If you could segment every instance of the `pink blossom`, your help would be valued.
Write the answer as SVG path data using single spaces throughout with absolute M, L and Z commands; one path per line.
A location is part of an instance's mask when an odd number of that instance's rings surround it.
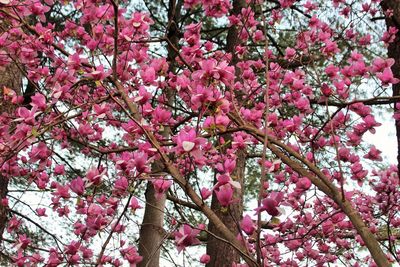
M 103 172 L 100 173 L 99 169 L 95 168 L 92 168 L 87 172 L 86 177 L 90 184 L 85 186 L 87 187 L 93 184 L 94 185 L 98 185 L 101 183 L 103 175 L 104 175 L 106 171 L 104 168 Z
M 374 59 L 371 67 L 371 71 L 372 73 L 376 73 L 383 72 L 386 68 L 390 68 L 395 62 L 394 59 L 391 58 L 385 59 L 378 57 Z
M 63 175 L 65 173 L 65 169 L 64 165 L 56 165 L 54 169 L 54 174 L 57 175 Z
M 364 154 L 364 158 L 377 161 L 382 161 L 381 151 L 377 149 L 376 148 L 374 145 L 372 146 L 371 147 L 369 151 L 365 156 Z
M 200 191 L 201 196 L 204 200 L 209 198 L 212 194 L 212 191 L 207 188 L 203 187 Z
M 41 217 L 47 217 L 46 210 L 45 208 L 37 208 L 36 211 L 37 215 Z
M 244 216 L 240 224 L 241 229 L 249 236 L 253 234 L 256 229 L 256 227 L 253 221 L 249 215 L 245 215 L 247 216 Z
M 363 36 L 358 40 L 360 41 L 358 41 L 360 45 L 365 46 L 370 44 L 371 42 L 371 35 L 369 34 L 367 34 Z
M 220 206 L 226 207 L 230 205 L 233 201 L 232 199 L 233 195 L 233 190 L 231 185 L 229 184 L 225 184 L 223 185 L 218 187 L 218 189 L 215 189 L 215 193 L 219 202 L 222 205 Z
M 384 32 L 383 36 L 382 36 L 381 40 L 387 44 L 391 43 L 395 40 L 398 29 L 396 27 L 390 26 L 388 30 Z
M 381 81 L 383 86 L 386 86 L 390 84 L 396 84 L 400 81 L 398 80 L 400 79 L 394 78 L 392 71 L 389 67 L 386 68 L 382 71 L 384 72 L 378 73 L 376 74 L 377 78 L 379 78 Z
M 200 258 L 200 263 L 204 264 L 208 264 L 210 261 L 210 256 L 207 254 L 203 254 Z
M 284 194 L 281 192 L 271 192 L 269 195 L 269 197 L 263 199 L 261 207 L 258 207 L 256 210 L 257 213 L 264 211 L 267 211 L 268 214 L 272 216 L 277 216 L 281 213 L 280 212 L 277 208 L 280 204 L 283 199 Z
M 30 110 L 24 107 L 21 107 L 17 109 L 16 113 L 19 118 L 15 119 L 16 122 L 22 121 L 26 123 L 26 124 L 33 125 L 35 124 L 35 117 L 41 112 L 36 112 L 37 108 L 38 107 L 34 107 Z
M 46 101 L 45 97 L 41 94 L 39 93 L 34 94 L 36 95 L 31 96 L 31 105 L 41 111 L 45 111 L 47 107 Z
M 26 249 L 31 242 L 31 239 L 26 236 L 25 234 L 20 234 L 22 235 L 18 235 L 18 239 L 16 244 L 15 245 L 15 246 L 17 250 L 22 249 L 22 250 Z
M 130 266 L 134 267 L 139 263 L 142 261 L 143 257 L 139 255 L 135 247 L 131 246 L 127 246 L 129 247 L 120 250 L 120 252 L 124 259 L 126 259 L 130 264 Z
M 52 182 L 52 187 L 55 187 L 56 189 L 56 191 L 51 194 L 54 194 L 56 196 L 67 199 L 70 198 L 69 190 L 69 186 L 67 185 L 63 186 L 56 182 Z
M 103 65 L 98 65 L 95 70 L 91 70 L 93 71 L 84 75 L 88 77 L 89 77 L 96 81 L 101 81 L 105 79 L 106 77 L 110 75 L 110 71 L 107 71 L 105 70 Z
M 21 226 L 22 222 L 16 217 L 14 216 L 8 221 L 7 232 L 10 233 L 16 230 Z
M 286 47 L 285 54 L 285 59 L 292 59 L 296 54 L 296 50 L 292 48 L 288 47 L 287 49 Z
M 138 198 L 132 197 L 129 205 L 130 208 L 135 211 L 136 210 L 142 208 L 139 203 L 137 199 Z
M 129 185 L 128 181 L 126 177 L 122 176 L 122 177 L 116 180 L 114 184 L 114 188 L 113 190 L 114 194 L 119 195 L 123 195 L 127 193 L 128 185 Z
M 196 237 L 200 232 L 200 230 L 194 229 L 185 223 L 184 225 L 180 227 L 179 231 L 174 232 L 175 240 L 175 244 L 179 253 L 186 248 L 186 247 L 195 245 L 200 244 L 200 242 Z
M 364 124 L 367 131 L 368 129 L 371 133 L 375 133 L 377 131 L 373 128 L 383 125 L 380 123 L 376 122 L 374 116 L 370 115 L 367 115 L 367 116 L 363 118 Z
M 70 184 L 70 189 L 75 193 L 78 195 L 82 195 L 84 193 L 85 189 L 85 187 L 83 179 L 81 177 L 77 177 L 77 178 L 71 181 Z
M 156 73 L 153 67 L 148 67 L 144 69 L 140 72 L 141 77 L 143 80 L 144 84 L 152 84 L 156 79 Z
M 105 118 L 107 112 L 109 112 L 109 106 L 105 103 L 104 103 L 100 105 L 96 104 L 93 107 L 93 109 L 96 114 L 97 118 L 101 119 L 104 118 Z
M 172 182 L 173 181 L 161 178 L 159 179 L 154 179 L 152 182 L 153 186 L 155 190 L 155 197 L 158 199 L 160 199 L 163 195 L 169 188 L 172 184 Z
M 173 138 L 176 143 L 177 147 L 176 145 L 175 151 L 180 154 L 190 153 L 194 158 L 195 162 L 202 163 L 204 159 L 203 152 L 203 148 L 205 144 L 206 139 L 197 136 L 195 129 L 191 128 L 187 128 L 182 130 L 181 130 L 177 136 Z
M 224 115 L 219 114 L 214 117 L 208 116 L 204 122 L 203 127 L 207 129 L 212 129 L 210 130 L 217 129 L 223 131 L 225 131 L 227 127 L 230 122 L 229 118 L 225 115 Z
M 227 158 L 223 163 L 224 164 L 219 163 L 216 165 L 216 169 L 221 173 L 232 173 L 236 166 L 236 161 L 235 159 L 231 159 Z
M 307 190 L 311 187 L 312 184 L 310 180 L 306 177 L 303 177 L 299 179 L 296 184 L 296 191 L 301 192 L 303 192 Z

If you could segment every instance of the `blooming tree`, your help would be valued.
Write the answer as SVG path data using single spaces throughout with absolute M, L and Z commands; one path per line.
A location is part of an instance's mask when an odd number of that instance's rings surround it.
M 1 181 L 0 226 L 2 254 L 5 261 L 19 266 L 104 265 L 158 266 L 161 251 L 173 261 L 181 257 L 211 266 L 293 266 L 341 264 L 355 266 L 387 266 L 400 261 L 397 241 L 400 222 L 398 199 L 400 193 L 398 170 L 395 165 L 376 164 L 384 159 L 379 148 L 365 142 L 365 136 L 381 125 L 374 116 L 373 107 L 397 103 L 398 92 L 391 96 L 391 86 L 398 83 L 398 58 L 388 58 L 383 55 L 398 42 L 398 11 L 391 1 L 348 1 L 342 0 L 324 1 L 178 0 L 160 1 L 76 0 L 72 1 L 34 0 L 0 0 L 0 70 L 5 78 L 16 72 L 15 80 L 0 79 L 2 111 L 0 118 L 0 159 Z M 206 251 L 193 260 L 184 252 L 193 246 Z

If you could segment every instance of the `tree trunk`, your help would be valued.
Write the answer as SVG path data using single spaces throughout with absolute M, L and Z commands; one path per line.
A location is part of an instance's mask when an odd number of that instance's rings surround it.
M 388 57 L 392 58 L 396 61 L 391 68 L 395 78 L 400 78 L 400 1 L 396 0 L 384 0 L 380 3 L 382 7 L 385 12 L 389 9 L 393 9 L 393 16 L 390 17 L 386 16 L 386 22 L 387 28 L 391 27 L 395 27 L 399 30 L 393 42 L 389 44 L 388 49 Z M 397 142 L 397 149 L 398 147 L 397 156 L 398 172 L 400 178 L 400 120 L 396 120 L 395 122 Z M 400 96 L 400 82 L 392 86 L 393 96 Z M 400 109 L 395 107 L 394 112 L 396 113 L 400 112 Z
M 232 179 L 240 183 L 241 185 L 241 189 L 234 192 L 233 198 L 239 201 L 229 206 L 228 210 L 222 208 L 215 194 L 213 194 L 211 208 L 222 221 L 235 235 L 239 234 L 239 223 L 242 217 L 243 209 L 244 184 L 246 160 L 246 150 L 239 150 L 236 154 L 236 167 L 232 174 Z M 210 257 L 210 262 L 205 266 L 210 267 L 230 267 L 233 262 L 239 262 L 240 258 L 238 251 L 232 248 L 231 244 L 224 242 L 210 234 L 207 244 L 207 253 Z M 231 65 L 235 66 L 239 60 L 235 54 L 235 47 L 240 43 L 240 39 L 238 37 L 238 30 L 236 26 L 232 26 L 228 32 L 226 50 L 232 54 L 232 58 Z M 232 14 L 236 15 L 240 13 L 242 8 L 245 7 L 245 2 L 241 0 L 234 0 L 233 5 Z M 208 226 L 209 231 L 218 237 L 222 236 L 217 227 L 211 222 L 210 222 Z M 230 135 L 224 135 L 225 141 L 229 140 L 233 137 Z M 236 77 L 240 77 L 239 73 L 237 73 Z M 234 69 L 238 72 L 237 68 Z
M 155 267 L 159 266 L 160 250 L 161 245 L 165 234 L 163 228 L 164 215 L 164 211 L 166 199 L 166 195 L 164 195 L 158 199 L 155 198 L 155 191 L 153 185 L 148 181 L 145 196 L 146 201 L 145 212 L 140 230 L 139 253 L 144 259 L 137 265 L 140 267 Z
M 17 65 L 13 63 L 2 70 L 0 70 L 0 95 L 3 96 L 5 87 L 14 90 L 17 94 L 21 94 L 22 75 Z M 3 206 L 0 201 L 0 240 L 2 239 L 3 233 L 8 220 L 8 212 L 7 207 Z M 6 198 L 8 191 L 8 178 L 0 174 L 0 200 Z M 15 106 L 6 102 L 1 96 L 0 99 L 0 114 L 5 113 L 12 114 Z M 4 24 L 0 26 L 0 35 L 3 30 Z M 2 160 L 0 157 L 0 163 Z
M 240 150 L 237 154 L 237 164 L 235 169 L 232 174 L 233 179 L 241 184 L 241 190 L 236 189 L 233 198 L 239 200 L 239 201 L 229 206 L 228 210 L 223 209 L 214 193 L 212 200 L 211 208 L 227 227 L 236 235 L 239 233 L 238 224 L 241 219 L 243 211 L 243 184 L 245 173 L 246 152 L 244 150 Z M 205 266 L 210 267 L 230 267 L 233 262 L 238 262 L 240 259 L 240 255 L 237 250 L 233 249 L 231 245 L 216 238 L 212 235 L 209 235 L 207 245 L 207 253 L 210 257 L 210 262 Z M 222 235 L 216 226 L 210 222 L 208 228 L 210 232 L 219 237 L 222 237 Z
M 159 267 L 160 251 L 161 245 L 165 237 L 165 233 L 163 229 L 165 202 L 166 204 L 166 194 L 157 200 L 154 195 L 155 192 L 152 183 L 148 181 L 145 196 L 146 201 L 145 212 L 140 230 L 139 249 L 139 254 L 144 258 L 138 265 L 138 267 Z M 167 36 L 172 44 L 177 48 L 179 40 L 177 24 L 180 16 L 182 1 L 177 4 L 175 0 L 169 0 L 168 17 L 168 24 L 169 26 Z M 172 47 L 168 47 L 168 55 L 167 60 L 169 64 L 169 71 L 174 71 L 175 67 L 174 65 L 177 54 Z M 166 89 L 167 100 L 171 105 L 173 102 L 173 96 L 170 91 L 171 90 Z M 162 162 L 156 162 L 152 169 L 157 169 L 157 171 L 162 171 Z M 164 127 L 163 136 L 167 138 L 170 130 L 169 127 Z

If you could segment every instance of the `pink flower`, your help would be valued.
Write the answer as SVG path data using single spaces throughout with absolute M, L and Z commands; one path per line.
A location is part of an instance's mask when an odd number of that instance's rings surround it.
M 65 173 L 65 169 L 64 165 L 56 165 L 54 169 L 54 174 L 57 175 L 63 175 Z
M 37 93 L 31 97 L 31 105 L 44 112 L 47 107 L 46 101 L 45 97 L 41 94 L 39 93 Z
M 325 72 L 328 76 L 328 77 L 332 79 L 336 77 L 337 77 L 339 71 L 339 67 L 334 66 L 334 65 L 331 64 L 329 65 L 325 68 Z
M 36 211 L 37 215 L 41 217 L 46 217 L 48 216 L 44 213 L 46 213 L 46 209 L 44 208 L 37 208 Z
M 385 68 L 390 68 L 395 62 L 393 58 L 383 59 L 379 57 L 374 59 L 371 67 L 371 71 L 372 73 L 376 73 L 383 72 Z
M 281 213 L 280 212 L 277 208 L 280 204 L 280 203 L 283 199 L 284 195 L 282 192 L 271 192 L 269 195 L 269 197 L 263 199 L 262 202 L 262 206 L 257 208 L 256 211 L 258 213 L 263 211 L 267 211 L 268 214 L 272 216 L 277 216 Z
M 36 112 L 37 108 L 38 107 L 34 107 L 30 110 L 24 107 L 21 107 L 17 109 L 17 116 L 20 117 L 14 120 L 17 122 L 22 121 L 26 123 L 26 124 L 33 125 L 35 124 L 35 117 L 41 112 Z
M 299 179 L 296 184 L 296 190 L 299 192 L 303 192 L 307 190 L 311 187 L 312 184 L 310 180 L 306 177 L 303 177 Z
M 114 191 L 113 189 L 114 194 L 119 195 L 123 195 L 127 192 L 128 186 L 129 185 L 128 181 L 126 177 L 122 176 L 122 177 L 116 180 L 114 184 Z
M 142 79 L 145 85 L 146 84 L 153 84 L 156 79 L 156 73 L 154 68 L 152 67 L 148 67 L 144 69 L 143 69 L 140 73 Z
M 216 169 L 221 173 L 232 173 L 236 166 L 236 161 L 237 160 L 228 158 L 224 160 L 223 164 L 219 163 L 216 165 Z
M 395 40 L 396 36 L 396 34 L 398 31 L 398 29 L 396 27 L 390 26 L 388 30 L 389 31 L 384 32 L 383 36 L 382 36 L 381 40 L 387 44 L 391 43 Z
M 322 225 L 322 230 L 324 235 L 327 235 L 333 232 L 334 230 L 334 226 L 332 221 L 329 220 L 325 222 Z
M 101 182 L 102 178 L 106 171 L 105 168 L 102 173 L 96 168 L 92 168 L 87 172 L 86 177 L 89 182 L 89 183 L 87 186 L 87 187 L 93 185 L 99 185 Z
M 26 236 L 25 234 L 20 234 L 22 235 L 18 235 L 18 240 L 16 244 L 15 245 L 15 246 L 17 250 L 22 249 L 22 250 L 26 249 L 31 242 L 31 239 Z
M 77 241 L 71 241 L 71 243 L 66 246 L 65 249 L 65 253 L 68 254 L 73 255 L 77 254 L 81 245 L 81 243 Z
M 185 223 L 184 225 L 180 227 L 179 231 L 178 231 L 174 233 L 175 239 L 175 244 L 179 253 L 184 249 L 189 246 L 200 244 L 200 242 L 196 237 L 200 232 L 200 230 L 194 229 Z
M 56 191 L 52 193 L 54 195 L 63 198 L 67 199 L 70 198 L 69 190 L 69 186 L 67 185 L 63 186 L 56 182 L 52 182 L 52 187 L 55 187 L 56 189 Z
M 207 254 L 203 254 L 200 258 L 200 263 L 204 264 L 208 264 L 210 260 L 210 256 Z
M 17 219 L 18 218 L 14 216 L 8 221 L 7 232 L 10 233 L 16 230 L 20 227 L 22 223 L 21 220 Z
M 159 124 L 167 124 L 171 117 L 171 112 L 167 110 L 160 107 L 156 107 L 153 112 L 153 119 L 154 123 Z
M 131 246 L 126 247 L 128 248 L 122 249 L 121 248 L 120 252 L 124 258 L 125 259 L 129 262 L 131 266 L 135 266 L 142 261 L 143 257 L 139 255 L 135 247 Z
M 153 186 L 155 190 L 155 195 L 156 199 L 160 199 L 162 196 L 169 188 L 172 184 L 172 182 L 171 180 L 167 180 L 162 178 L 158 179 L 156 179 L 152 181 Z
M 105 79 L 106 77 L 110 75 L 110 71 L 105 71 L 103 65 L 99 65 L 96 69 L 89 73 L 85 74 L 86 77 L 89 77 L 96 81 L 101 81 Z
M 201 196 L 204 200 L 208 198 L 212 195 L 212 191 L 207 188 L 205 188 L 203 187 L 200 191 Z
M 95 104 L 93 107 L 93 109 L 96 114 L 97 118 L 101 119 L 106 117 L 107 114 L 105 113 L 109 112 L 109 106 L 105 103 L 104 103 L 101 105 Z
M 296 54 L 296 50 L 290 47 L 287 47 L 285 51 L 285 59 L 292 59 Z
M 70 184 L 70 189 L 75 193 L 78 195 L 83 195 L 83 194 L 85 190 L 84 182 L 82 178 L 81 177 L 77 177 L 77 178 L 71 181 Z
M 249 215 L 246 215 L 242 220 L 240 224 L 241 229 L 249 236 L 253 234 L 253 233 L 256 229 L 256 227 L 253 221 Z
M 372 133 L 374 134 L 377 131 L 373 128 L 383 125 L 380 123 L 376 122 L 374 116 L 370 115 L 367 115 L 367 116 L 363 118 L 364 123 L 366 130 L 368 130 Z
M 133 159 L 133 164 L 137 171 L 137 172 L 142 173 L 148 172 L 149 171 L 148 160 L 148 154 L 144 152 L 135 152 L 133 155 L 134 161 Z
M 229 206 L 232 203 L 233 191 L 232 187 L 229 183 L 224 185 L 217 187 L 219 188 L 215 190 L 216 195 L 218 200 L 221 205 L 221 206 L 225 207 Z
M 211 79 L 218 80 L 222 82 L 226 85 L 231 85 L 234 80 L 234 67 L 228 65 L 227 61 L 222 61 L 218 62 L 214 59 L 207 59 L 200 62 L 201 70 L 194 72 L 192 76 L 194 80 L 200 80 L 207 83 Z
M 233 181 L 231 177 L 227 174 L 218 174 L 217 177 L 218 182 L 217 183 L 214 188 L 218 188 L 226 184 L 230 184 L 231 186 L 235 188 L 240 189 L 241 187 L 240 183 L 236 181 Z
M 382 86 L 386 86 L 390 84 L 397 84 L 399 81 L 399 79 L 393 77 L 393 74 L 391 68 L 388 67 L 384 69 L 382 73 L 377 73 L 377 79 L 378 77 L 381 81 L 382 82 Z
M 381 151 L 377 149 L 376 148 L 373 144 L 370 149 L 368 153 L 362 158 L 364 158 L 376 161 L 382 161 Z
M 138 202 L 138 200 L 134 197 L 132 197 L 129 205 L 130 208 L 135 211 L 136 210 L 142 208 Z
M 204 122 L 203 127 L 206 129 L 212 129 L 210 130 L 217 129 L 222 131 L 226 130 L 227 127 L 230 122 L 229 118 L 225 115 L 218 114 L 218 115 L 212 117 L 212 116 L 207 117 L 205 121 Z
M 195 129 L 191 128 L 188 128 L 181 130 L 178 135 L 174 138 L 177 145 L 176 150 L 177 152 L 181 154 L 186 153 L 190 153 L 194 156 L 202 156 L 201 146 L 205 144 L 205 140 L 206 139 L 197 137 L 197 135 Z M 195 153 L 198 152 L 200 153 Z

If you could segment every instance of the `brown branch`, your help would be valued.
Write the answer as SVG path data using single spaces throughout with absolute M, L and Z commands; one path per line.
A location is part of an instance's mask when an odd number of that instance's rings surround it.
M 365 105 L 380 105 L 391 104 L 396 103 L 400 101 L 400 96 L 385 96 L 383 97 L 374 97 L 366 99 L 357 99 L 347 102 L 338 102 L 331 100 L 326 101 L 325 99 L 321 100 L 319 99 L 315 99 L 310 101 L 311 104 L 324 105 L 339 107 L 343 108 L 357 103 L 362 103 Z
M 362 238 L 376 264 L 380 267 L 389 267 L 390 265 L 385 255 L 376 238 L 366 225 L 361 216 L 346 197 L 342 195 L 338 188 L 330 181 L 328 177 L 324 175 L 320 169 L 286 144 L 284 144 L 271 136 L 268 136 L 268 148 L 286 164 L 299 174 L 306 177 L 320 190 L 333 200 L 348 217 L 359 234 Z M 265 136 L 263 132 L 253 126 L 247 125 L 240 125 L 240 120 L 234 114 L 229 114 L 232 120 L 235 120 L 238 125 L 246 128 L 248 133 L 255 137 L 259 142 L 263 142 Z
M 201 210 L 196 204 L 189 202 L 183 200 L 169 194 L 167 194 L 167 199 L 179 205 L 180 205 L 196 210 L 201 211 Z

